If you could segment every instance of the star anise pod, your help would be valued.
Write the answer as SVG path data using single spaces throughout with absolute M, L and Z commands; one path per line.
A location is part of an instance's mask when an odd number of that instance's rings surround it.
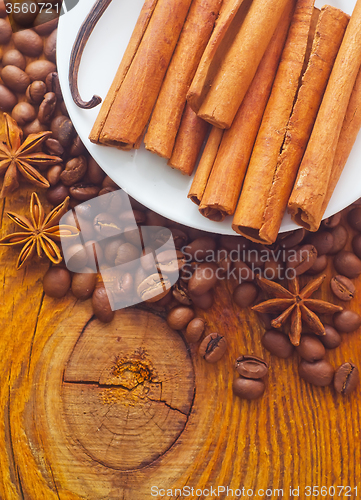
M 50 186 L 48 181 L 33 167 L 41 167 L 43 168 L 63 162 L 60 157 L 48 155 L 39 151 L 40 145 L 53 133 L 50 131 L 40 132 L 36 134 L 30 134 L 23 143 L 22 141 L 23 135 L 22 131 L 18 126 L 15 120 L 11 118 L 8 114 L 4 113 L 5 123 L 5 141 L 0 141 L 0 175 L 4 174 L 4 178 L 0 198 L 3 198 L 19 187 L 19 173 L 33 184 L 39 187 L 46 188 Z
M 60 218 L 67 212 L 69 200 L 68 196 L 63 203 L 56 207 L 45 217 L 44 211 L 41 203 L 36 193 L 34 191 L 31 196 L 30 207 L 30 219 L 12 212 L 7 212 L 8 217 L 19 226 L 21 227 L 22 231 L 13 233 L 5 237 L 0 240 L 0 245 L 13 246 L 23 246 L 18 258 L 17 265 L 17 269 L 20 269 L 26 262 L 32 258 L 35 253 L 40 257 L 44 253 L 53 263 L 57 264 L 62 261 L 62 256 L 59 248 L 56 242 L 60 242 L 60 238 L 68 238 L 78 235 L 78 231 L 76 227 L 69 225 L 59 225 Z
M 299 345 L 302 329 L 302 321 L 306 324 L 311 331 L 317 335 L 325 335 L 325 329 L 317 314 L 331 314 L 341 311 L 343 308 L 325 301 L 316 299 L 309 298 L 321 285 L 326 277 L 326 274 L 310 281 L 300 292 L 298 277 L 288 280 L 289 290 L 277 283 L 260 277 L 257 278 L 259 286 L 270 295 L 274 297 L 252 307 L 256 312 L 265 313 L 274 313 L 283 312 L 279 316 L 271 321 L 273 328 L 280 328 L 290 316 L 291 321 L 289 333 L 289 337 L 293 345 Z

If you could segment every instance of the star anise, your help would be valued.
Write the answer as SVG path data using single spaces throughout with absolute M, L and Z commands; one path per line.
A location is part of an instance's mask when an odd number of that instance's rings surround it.
M 293 345 L 299 345 L 302 329 L 302 321 L 306 324 L 311 331 L 317 335 L 325 335 L 325 328 L 316 313 L 332 314 L 342 310 L 343 308 L 322 300 L 308 298 L 321 286 L 327 275 L 323 275 L 311 281 L 300 291 L 298 277 L 288 280 L 289 290 L 277 283 L 260 277 L 257 278 L 259 286 L 266 292 L 274 297 L 252 307 L 253 310 L 262 313 L 274 313 L 283 312 L 279 316 L 271 321 L 273 328 L 280 328 L 290 316 L 291 321 L 289 333 L 289 337 Z
M 49 188 L 49 182 L 33 167 L 41 167 L 43 168 L 63 162 L 60 157 L 48 155 L 39 151 L 40 145 L 53 133 L 50 131 L 40 132 L 36 134 L 30 134 L 22 144 L 23 132 L 18 126 L 15 120 L 11 118 L 8 114 L 4 113 L 5 123 L 4 141 L 0 141 L 0 175 L 4 174 L 4 178 L 0 198 L 3 198 L 19 187 L 19 173 L 37 187 Z
M 13 233 L 5 237 L 0 240 L 0 245 L 13 246 L 23 246 L 18 258 L 17 265 L 18 270 L 29 260 L 33 257 L 36 252 L 39 257 L 44 253 L 53 263 L 57 264 L 62 261 L 62 256 L 59 248 L 56 242 L 60 242 L 60 238 L 68 238 L 78 235 L 78 231 L 76 227 L 69 225 L 59 225 L 60 218 L 67 212 L 69 200 L 68 196 L 63 203 L 56 207 L 45 217 L 44 211 L 41 203 L 36 193 L 34 191 L 31 196 L 30 207 L 30 219 L 12 212 L 7 212 L 8 217 L 19 226 L 21 227 L 22 231 Z

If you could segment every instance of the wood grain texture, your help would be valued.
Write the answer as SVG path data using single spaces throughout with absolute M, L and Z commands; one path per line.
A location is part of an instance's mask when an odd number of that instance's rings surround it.
M 231 301 L 232 282 L 217 284 L 215 305 L 206 313 L 198 311 L 207 320 L 207 332 L 217 331 L 226 336 L 229 346 L 226 356 L 215 365 L 208 364 L 197 355 L 198 345 L 187 345 L 181 335 L 170 330 L 160 316 L 133 308 L 116 312 L 116 319 L 106 326 L 93 318 L 90 301 L 78 302 L 70 292 L 63 300 L 43 296 L 41 280 L 49 264 L 36 260 L 23 270 L 15 272 L 16 250 L 0 247 L 0 332 L 0 412 L 0 498 L 6 500 L 79 500 L 152 499 L 151 487 L 179 489 L 187 486 L 195 488 L 193 498 L 227 498 L 225 493 L 202 496 L 195 490 L 220 486 L 251 489 L 282 488 L 284 493 L 261 498 L 295 498 L 288 490 L 300 486 L 300 498 L 307 498 L 303 492 L 306 485 L 357 485 L 361 475 L 360 416 L 361 388 L 346 398 L 336 394 L 332 387 L 318 388 L 305 383 L 298 377 L 296 353 L 290 360 L 278 359 L 264 350 L 260 342 L 264 329 L 257 315 L 249 309 L 242 310 Z M 232 397 L 235 357 L 246 353 L 264 357 L 270 366 L 264 397 L 250 402 Z M 348 359 L 361 366 L 361 340 L 360 331 L 344 335 L 339 349 L 327 352 L 327 358 L 335 367 Z M 0 204 L 1 236 L 11 229 L 3 212 L 10 208 L 23 214 L 27 210 L 31 191 L 23 189 Z M 348 307 L 360 313 L 361 278 L 355 280 L 358 294 Z M 334 300 L 326 284 L 315 296 L 327 300 Z M 173 498 L 184 499 L 186 495 L 175 492 Z M 330 263 L 328 276 L 334 272 Z M 257 498 L 246 494 L 240 498 Z

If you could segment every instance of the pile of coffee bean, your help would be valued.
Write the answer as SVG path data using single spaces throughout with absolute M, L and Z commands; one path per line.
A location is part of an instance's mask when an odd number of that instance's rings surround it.
M 62 0 L 48 0 L 44 2 L 40 2 L 39 0 L 22 0 L 21 2 L 14 0 L 0 0 L 0 13 L 3 12 L 7 14 L 11 23 L 12 29 L 15 32 L 28 28 L 33 28 L 38 34 L 46 34 L 46 32 L 51 32 L 57 25 L 61 9 Z
M 265 388 L 264 378 L 268 372 L 268 364 L 262 359 L 258 357 L 250 355 L 243 355 L 238 357 L 235 364 L 235 368 L 239 376 L 233 382 L 233 393 L 240 398 L 251 400 L 256 399 L 263 395 Z

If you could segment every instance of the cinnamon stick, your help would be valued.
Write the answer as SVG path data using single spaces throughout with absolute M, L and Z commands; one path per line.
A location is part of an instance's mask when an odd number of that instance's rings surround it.
M 189 12 L 159 94 L 149 125 L 145 138 L 145 148 L 165 158 L 170 158 L 174 145 L 186 101 L 186 95 L 202 55 L 213 29 L 214 25 L 222 0 L 194 0 L 190 8 Z
M 221 128 L 229 128 L 250 85 L 261 60 L 284 10 L 289 0 L 253 0 L 244 21 L 239 30 L 230 48 L 223 58 L 210 88 L 198 112 L 200 117 Z
M 361 0 L 357 0 L 326 89 L 297 177 L 288 205 L 292 218 L 296 223 L 312 231 L 316 231 L 320 224 L 323 213 L 323 206 L 326 195 L 341 130 L 352 91 L 361 62 Z
M 285 11 L 259 66 L 253 80 L 230 128 L 224 132 L 221 144 L 201 202 L 199 210 L 202 215 L 214 221 L 223 221 L 226 215 L 232 215 L 235 209 L 254 143 L 271 90 L 292 17 L 295 3 L 291 1 L 286 7 Z
M 263 217 L 270 188 L 271 188 L 279 154 L 285 137 L 286 129 L 292 110 L 299 84 L 307 47 L 308 37 L 313 11 L 313 0 L 298 0 L 296 6 L 283 52 L 272 90 L 255 143 L 237 208 L 234 217 L 232 226 L 234 230 L 254 241 L 260 242 L 259 230 L 263 223 Z
M 91 141 L 126 149 L 131 148 L 138 144 L 148 122 L 166 72 L 190 6 L 192 0 L 158 0 L 144 6 L 131 40 L 132 44 L 125 56 L 126 60 L 122 63 L 97 120 L 90 135 Z
M 187 197 L 196 204 L 200 204 L 217 154 L 224 131 L 216 127 L 212 127 L 200 160 Z
M 187 103 L 184 111 L 176 139 L 175 145 L 171 157 L 168 162 L 168 165 L 176 169 L 180 170 L 183 175 L 192 175 L 195 166 L 209 127 L 208 123 L 198 117 Z

